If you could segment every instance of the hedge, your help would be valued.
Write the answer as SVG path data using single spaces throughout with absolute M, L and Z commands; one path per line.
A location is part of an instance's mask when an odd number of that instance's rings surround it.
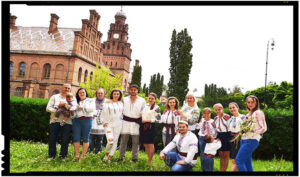
M 21 140 L 29 140 L 47 143 L 49 138 L 49 121 L 50 113 L 46 112 L 46 106 L 49 100 L 26 98 L 28 99 L 17 97 L 10 97 L 10 139 Z M 268 128 L 267 132 L 263 136 L 258 147 L 253 154 L 253 158 L 258 159 L 273 159 L 274 157 L 278 159 L 282 158 L 286 160 L 292 160 L 294 153 L 293 144 L 294 140 L 293 133 L 293 110 L 276 110 L 271 109 L 262 111 L 265 113 Z M 155 150 L 158 152 L 163 148 L 161 132 L 163 127 L 162 124 L 156 124 Z M 240 110 L 241 114 L 247 114 L 246 110 Z M 224 112 L 229 114 L 228 108 L 224 108 Z M 212 118 L 216 115 L 212 108 Z M 131 146 L 131 139 L 127 145 Z M 106 142 L 105 137 L 104 139 L 104 145 Z M 143 149 L 142 145 L 140 149 Z M 71 134 L 70 141 L 72 138 Z

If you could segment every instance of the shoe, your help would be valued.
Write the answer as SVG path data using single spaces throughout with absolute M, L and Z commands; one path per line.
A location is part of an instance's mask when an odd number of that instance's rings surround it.
M 51 161 L 55 158 L 51 157 L 50 157 L 46 160 L 49 161 Z
M 104 156 L 103 161 L 107 161 L 108 160 L 108 156 L 105 155 L 105 158 Z
M 64 158 L 61 158 L 62 163 L 63 162 L 67 161 L 66 160 L 65 156 Z
M 79 157 L 75 157 L 73 160 L 74 162 L 79 160 Z
M 125 160 L 122 158 L 120 158 L 116 161 L 119 162 L 123 162 Z
M 137 163 L 138 160 L 137 159 L 133 159 L 129 162 L 136 163 Z
M 110 161 L 108 158 L 107 163 L 111 163 L 111 159 Z

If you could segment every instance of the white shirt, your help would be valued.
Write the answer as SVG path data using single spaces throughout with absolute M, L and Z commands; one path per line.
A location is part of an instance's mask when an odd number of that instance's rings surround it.
M 222 144 L 221 146 L 221 141 L 214 140 L 212 143 L 206 143 L 204 153 L 207 154 L 216 155 L 217 150 L 220 148 L 221 148 Z
M 198 121 L 200 115 L 200 111 L 199 107 L 195 104 L 195 105 L 196 106 L 192 107 L 187 104 L 185 104 L 181 109 L 182 112 L 183 110 L 183 113 L 187 115 L 187 118 L 189 126 L 189 130 L 191 131 L 195 130 L 195 126 Z
M 245 118 L 245 115 L 241 114 L 239 114 L 238 117 L 231 116 L 231 117 L 228 121 L 228 125 L 229 131 L 235 133 L 239 133 L 240 131 L 240 127 L 242 123 L 244 118 Z
M 124 104 L 123 115 L 124 115 L 131 118 L 135 118 L 137 119 L 142 117 L 142 111 L 144 108 L 146 104 L 145 100 L 142 98 L 138 96 L 137 97 L 137 98 L 133 104 L 131 103 L 130 96 L 128 96 L 123 99 Z M 135 123 L 136 122 L 131 122 L 123 120 L 122 123 L 122 129 L 121 134 L 139 135 L 139 124 Z
M 99 104 L 96 98 L 93 98 L 95 102 L 95 106 L 96 106 L 93 115 L 94 113 L 94 117 L 95 117 L 92 122 L 92 126 L 90 134 L 98 134 L 102 135 L 105 134 L 103 124 L 103 122 L 101 122 L 100 117 L 103 109 L 103 105 L 106 99 L 104 98 L 101 104 Z M 99 122 L 102 124 L 98 125 L 98 123 Z M 98 106 L 98 110 L 97 108 Z M 98 114 L 98 118 L 97 116 Z
M 161 119 L 160 123 L 169 124 L 175 124 L 175 133 L 178 128 L 178 124 L 181 119 L 182 119 L 177 110 L 173 111 L 166 110 L 161 117 Z M 166 133 L 166 127 L 164 127 L 162 131 L 164 133 Z M 168 132 L 171 133 L 171 131 Z
M 76 118 L 83 117 L 94 117 L 94 112 L 96 108 L 95 101 L 93 98 L 86 98 L 85 100 L 81 101 L 79 101 L 79 105 L 84 108 L 82 109 L 78 109 L 74 112 L 76 113 L 75 116 Z
M 101 115 L 101 119 L 103 119 L 103 123 L 108 123 L 108 126 L 111 127 L 117 127 L 122 128 L 122 121 L 123 103 L 120 101 L 116 102 L 108 103 L 104 103 L 103 108 L 102 114 Z
M 51 113 L 49 123 L 51 123 L 55 117 L 55 113 L 57 110 L 55 107 L 59 105 L 60 102 L 66 102 L 66 98 L 64 98 L 61 94 L 61 93 L 57 94 L 56 94 L 50 97 L 49 101 L 46 108 L 46 111 Z M 64 118 L 63 114 L 60 114 L 59 118 L 58 118 L 57 122 L 62 122 Z M 68 124 L 72 124 L 72 120 L 70 119 L 69 119 L 65 122 Z M 73 97 L 73 101 L 75 105 L 76 103 L 76 99 L 77 98 Z
M 187 165 L 187 163 L 193 166 L 196 164 L 197 160 L 193 160 L 194 156 L 198 151 L 198 139 L 195 134 L 189 131 L 182 137 L 181 134 L 177 134 L 174 138 L 161 152 L 162 153 L 166 154 L 172 150 L 173 148 L 177 147 L 178 152 L 187 153 L 187 155 L 186 157 L 179 155 L 184 161 Z
M 143 110 L 142 113 L 142 120 L 151 120 L 152 123 L 160 121 L 161 119 L 160 107 L 157 105 L 156 104 L 152 110 L 151 111 L 151 107 L 148 103 Z
M 200 122 L 199 123 L 199 131 L 198 135 L 200 136 L 204 136 L 208 134 L 212 135 L 214 137 L 218 136 L 217 135 L 216 126 L 213 119 L 211 119 L 207 121 L 206 122 L 205 118 L 201 118 Z
M 253 118 L 254 116 L 254 121 L 253 119 L 254 126 L 251 127 L 251 130 L 255 131 L 253 132 L 249 132 L 242 135 L 242 139 L 257 139 L 255 140 L 260 141 L 261 137 L 261 134 L 267 131 L 267 125 L 265 120 L 265 116 L 263 112 L 260 110 L 256 110 L 252 115 Z M 244 120 L 247 120 L 251 118 L 248 113 L 246 117 Z
M 228 121 L 230 118 L 230 116 L 229 115 L 224 113 L 222 117 L 220 119 L 219 116 L 216 116 L 214 119 L 216 127 L 217 132 L 228 132 Z

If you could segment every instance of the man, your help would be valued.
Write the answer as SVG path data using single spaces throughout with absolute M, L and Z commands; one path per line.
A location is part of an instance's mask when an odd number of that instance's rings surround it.
M 104 134 L 105 134 L 103 125 L 102 124 L 102 120 L 100 120 L 100 116 L 103 108 L 103 104 L 105 101 L 105 91 L 103 88 L 99 88 L 96 92 L 96 96 L 95 101 L 96 109 L 94 113 L 94 117 L 92 124 L 92 128 L 90 133 L 89 142 L 89 147 L 88 152 L 93 152 L 95 146 L 95 154 L 96 154 L 102 151 L 102 145 Z M 96 139 L 96 144 L 94 147 L 95 141 Z
M 123 101 L 124 101 L 123 117 L 122 126 L 121 136 L 120 149 L 120 157 L 118 161 L 123 161 L 125 154 L 127 146 L 127 143 L 129 139 L 129 135 L 131 135 L 132 139 L 132 162 L 136 163 L 138 159 L 139 147 L 139 124 L 141 121 L 141 113 L 146 104 L 145 100 L 137 95 L 138 91 L 138 86 L 134 84 L 132 84 L 129 90 L 130 96 L 125 97 Z
M 60 115 L 56 121 L 54 121 L 55 117 L 55 112 L 58 110 L 55 108 L 57 104 L 59 108 L 65 106 L 66 99 L 66 95 L 70 92 L 71 88 L 71 85 L 67 83 L 64 83 L 61 89 L 61 93 L 51 96 L 46 108 L 46 111 L 51 113 L 50 118 L 50 123 L 49 142 L 48 161 L 54 159 L 56 156 L 56 141 L 57 143 L 59 133 L 63 134 L 62 135 L 61 145 L 61 149 L 59 157 L 60 157 L 62 161 L 65 161 L 65 159 L 68 153 L 68 147 L 72 125 L 72 120 L 68 119 L 62 126 L 60 125 L 63 121 L 65 115 L 61 114 Z M 76 98 L 73 98 L 73 103 L 77 104 L 76 103 Z
M 188 130 L 188 123 L 184 120 L 180 121 L 178 126 L 179 130 L 179 134 L 177 134 L 174 138 L 161 152 L 159 158 L 161 160 L 165 160 L 165 164 L 171 167 L 171 171 L 188 171 L 192 169 L 196 163 L 197 161 L 198 153 L 198 140 L 195 134 L 189 131 Z M 177 146 L 178 153 L 176 152 L 170 152 L 170 151 Z

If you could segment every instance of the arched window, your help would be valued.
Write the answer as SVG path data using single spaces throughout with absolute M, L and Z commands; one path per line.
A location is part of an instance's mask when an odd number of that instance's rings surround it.
M 111 67 L 112 65 L 112 60 L 110 65 Z
M 88 75 L 88 71 L 86 69 L 84 76 L 84 83 L 86 83 Z
M 115 64 L 115 67 L 117 67 L 117 61 Z
M 63 82 L 64 80 L 64 66 L 62 64 L 58 64 L 57 66 L 56 64 L 55 73 L 55 80 L 58 82 Z
M 107 49 L 110 49 L 110 46 L 109 43 Z
M 39 65 L 35 62 L 33 63 L 32 63 L 30 67 L 30 71 L 29 78 L 37 80 L 38 79 Z
M 107 60 L 105 64 L 106 66 L 107 64 Z
M 45 63 L 47 64 L 44 64 L 43 71 L 43 78 L 47 78 L 46 79 L 50 78 L 50 74 L 51 66 L 49 63 Z
M 26 72 L 26 63 L 25 62 L 21 62 L 19 66 L 19 75 L 20 77 L 24 77 Z
M 90 75 L 90 80 L 92 80 L 93 76 L 93 72 L 91 72 Z
M 78 73 L 78 82 L 81 82 L 82 68 L 80 66 Z
M 14 96 L 17 96 L 22 97 L 23 95 L 23 91 L 22 87 L 17 87 L 16 89 L 15 87 Z
M 10 61 L 10 76 L 14 75 L 13 74 L 14 64 L 14 62 Z

